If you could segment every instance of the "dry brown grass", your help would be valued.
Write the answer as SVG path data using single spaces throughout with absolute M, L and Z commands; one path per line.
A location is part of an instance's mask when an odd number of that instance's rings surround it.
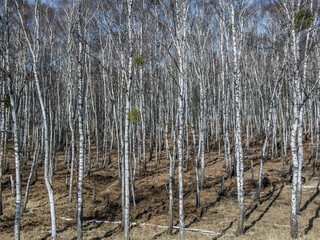
M 247 218 L 245 222 L 246 234 L 239 236 L 235 236 L 237 225 L 238 207 L 236 195 L 236 178 L 227 179 L 225 184 L 226 196 L 219 197 L 222 176 L 227 177 L 227 173 L 223 169 L 224 161 L 215 150 L 206 156 L 206 181 L 205 190 L 201 192 L 201 209 L 195 209 L 195 192 L 193 160 L 190 164 L 191 170 L 185 173 L 185 208 L 186 224 L 189 228 L 206 230 L 221 233 L 219 237 L 196 232 L 186 231 L 186 239 L 244 239 L 248 240 L 269 239 L 290 239 L 290 213 L 291 187 L 289 177 L 282 177 L 280 172 L 281 166 L 280 157 L 266 163 L 264 172 L 273 185 L 262 190 L 260 202 L 255 202 L 251 193 L 255 191 L 256 183 L 251 181 L 251 170 L 246 171 L 245 178 L 247 195 L 245 201 Z M 168 194 L 167 189 L 169 174 L 168 160 L 165 159 L 166 152 L 162 152 L 160 164 L 156 170 L 154 163 L 148 162 L 148 171 L 142 171 L 136 182 L 136 197 L 137 207 L 131 209 L 131 220 L 136 223 L 144 223 L 168 226 Z M 121 188 L 119 180 L 116 160 L 114 155 L 113 163 L 104 170 L 98 170 L 94 167 L 91 177 L 86 177 L 84 187 L 84 220 L 98 219 L 96 220 L 121 221 Z M 21 239 L 50 239 L 50 221 L 48 199 L 43 179 L 41 178 L 30 187 L 30 198 L 27 212 L 23 214 L 21 221 Z M 74 239 L 76 235 L 75 222 L 61 219 L 59 217 L 75 218 L 75 202 L 69 204 L 67 187 L 65 183 L 66 172 L 61 164 L 53 178 L 53 182 L 56 204 L 57 227 L 59 239 Z M 300 239 L 319 239 L 320 227 L 320 200 L 316 189 L 303 190 L 302 210 L 299 220 L 299 227 Z M 4 215 L 0 217 L 0 225 L 1 239 L 13 239 L 13 233 L 15 198 L 11 196 L 8 173 L 4 177 Z M 84 223 L 84 239 L 123 239 L 123 233 L 117 224 L 89 222 Z M 166 229 L 154 226 L 134 225 L 131 231 L 132 239 L 146 240 L 153 239 L 179 239 L 178 230 L 174 230 L 174 234 L 170 236 L 165 233 Z M 318 185 L 318 180 L 309 180 L 313 170 L 310 166 L 306 166 L 302 175 L 307 179 L 304 185 Z M 249 167 L 251 159 L 255 162 L 255 179 L 257 179 L 260 160 L 259 156 L 245 160 L 245 165 Z M 252 156 L 260 154 L 261 144 L 252 147 L 244 156 Z M 178 213 L 177 198 L 174 204 L 175 217 L 174 225 L 178 225 Z M 97 193 L 96 202 L 92 201 L 92 189 L 95 184 Z M 305 148 L 305 158 L 310 159 L 310 149 Z M 26 175 L 23 175 L 23 194 L 26 182 Z M 64 156 L 62 152 L 58 157 L 62 164 Z M 76 195 L 76 184 L 74 190 L 74 200 Z M 10 174 L 14 174 L 12 168 Z

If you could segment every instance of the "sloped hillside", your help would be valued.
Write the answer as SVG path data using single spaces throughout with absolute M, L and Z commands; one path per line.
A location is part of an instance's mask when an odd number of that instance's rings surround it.
M 195 176 L 193 162 L 191 158 L 191 169 L 185 172 L 185 212 L 187 229 L 186 234 L 186 239 L 290 239 L 290 214 L 291 186 L 289 174 L 283 175 L 281 171 L 282 163 L 280 157 L 266 162 L 264 175 L 267 180 L 262 192 L 260 201 L 254 201 L 253 196 L 257 183 L 251 179 L 251 160 L 253 160 L 255 181 L 258 177 L 261 149 L 261 143 L 256 143 L 245 154 L 245 187 L 246 193 L 245 202 L 246 210 L 245 235 L 235 236 L 237 225 L 238 209 L 235 178 L 227 178 L 228 174 L 224 170 L 224 158 L 218 155 L 216 149 L 206 156 L 206 169 L 205 190 L 201 192 L 201 209 L 195 209 Z M 160 165 L 156 169 L 153 162 L 148 162 L 148 171 L 143 171 L 137 176 L 135 193 L 136 201 L 136 207 L 132 206 L 131 211 L 132 231 L 132 239 L 179 239 L 176 229 L 173 235 L 166 235 L 166 227 L 168 223 L 168 207 L 169 203 L 168 192 L 169 164 L 164 151 L 161 155 Z M 102 170 L 94 169 L 90 177 L 85 177 L 84 194 L 84 216 L 85 220 L 84 239 L 123 239 L 123 234 L 120 228 L 121 214 L 121 186 L 119 182 L 116 155 L 112 163 Z M 319 214 L 320 208 L 319 190 L 316 186 L 319 182 L 318 174 L 313 175 L 312 162 L 309 145 L 305 144 L 305 163 L 303 175 L 305 180 L 299 222 L 299 232 L 302 239 L 317 239 L 320 228 Z M 26 213 L 22 215 L 21 232 L 22 239 L 50 239 L 50 217 L 47 193 L 41 173 L 39 181 L 33 181 L 30 190 L 30 197 Z M 60 164 L 53 179 L 55 197 L 58 234 L 59 239 L 76 239 L 75 202 L 69 204 L 68 189 L 66 182 L 67 173 L 64 166 L 64 154 L 60 152 L 58 156 Z M 9 175 L 15 173 L 11 163 L 9 170 L 4 177 L 4 215 L 0 217 L 0 225 L 1 239 L 13 239 L 13 233 L 15 198 L 11 195 Z M 25 188 L 28 172 L 28 167 L 23 172 L 23 194 Z M 178 226 L 178 212 L 177 199 L 175 199 L 175 226 Z M 225 177 L 225 194 L 221 197 L 221 177 Z M 93 198 L 94 187 L 96 192 L 96 199 Z M 285 165 L 285 171 L 288 172 L 289 165 Z M 74 190 L 74 200 L 76 195 L 76 184 Z

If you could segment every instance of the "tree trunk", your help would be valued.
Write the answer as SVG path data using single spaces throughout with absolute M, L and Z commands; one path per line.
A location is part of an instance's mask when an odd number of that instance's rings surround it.
M 75 3 L 75 8 L 77 12 L 77 24 L 76 29 L 77 27 L 78 41 L 78 58 L 77 67 L 78 89 L 78 104 L 77 102 L 78 110 L 78 116 L 79 138 L 79 159 L 78 178 L 77 201 L 77 239 L 79 240 L 83 238 L 83 229 L 82 231 L 83 225 L 83 187 L 85 163 L 84 148 L 84 135 L 83 112 L 83 65 L 82 67 L 83 61 L 83 45 L 82 41 L 83 41 L 82 37 L 84 36 L 83 32 L 82 13 L 82 1 L 78 0 Z

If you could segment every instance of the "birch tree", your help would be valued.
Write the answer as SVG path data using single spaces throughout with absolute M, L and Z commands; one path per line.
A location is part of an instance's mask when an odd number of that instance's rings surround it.
M 20 141 L 19 134 L 20 136 L 18 125 L 17 113 L 16 98 L 13 91 L 11 75 L 10 74 L 10 66 L 9 59 L 10 55 L 9 44 L 10 39 L 9 38 L 9 29 L 8 6 L 8 1 L 6 0 L 4 2 L 4 6 L 5 38 L 5 62 L 6 80 L 7 90 L 9 97 L 10 101 L 11 111 L 13 126 L 12 128 L 14 140 L 14 150 L 16 182 L 16 195 L 15 193 L 16 199 L 15 215 L 14 228 L 14 236 L 15 240 L 20 240 L 20 233 L 21 211 L 21 198 L 22 200 L 21 191 L 21 167 L 19 147 Z
M 83 42 L 84 38 L 83 29 L 83 23 L 82 14 L 83 8 L 81 0 L 77 0 L 75 3 L 75 10 L 77 11 L 76 24 L 76 30 L 78 45 L 77 71 L 78 87 L 78 98 L 77 103 L 78 117 L 79 139 L 79 159 L 78 176 L 77 199 L 77 239 L 79 240 L 83 238 L 83 192 L 84 170 L 84 139 L 84 135 L 83 112 L 83 65 L 82 67 L 83 61 Z
M 50 161 L 49 156 L 49 130 L 47 118 L 47 114 L 45 105 L 42 91 L 40 86 L 38 68 L 39 64 L 40 42 L 40 36 L 39 38 L 40 32 L 40 4 L 41 4 L 40 0 L 36 0 L 35 5 L 34 11 L 35 17 L 35 30 L 33 38 L 33 45 L 30 38 L 28 35 L 22 15 L 19 3 L 15 0 L 15 4 L 18 12 L 19 18 L 29 50 L 31 54 L 33 66 L 33 73 L 39 101 L 41 109 L 43 124 L 44 132 L 45 154 L 45 161 L 44 172 L 45 182 L 49 197 L 50 208 L 51 218 L 51 235 L 53 239 L 57 239 L 56 225 L 55 208 L 55 202 L 53 192 L 52 184 L 52 180 L 49 174 Z
M 178 99 L 179 103 L 178 102 L 177 116 L 179 119 L 178 147 L 179 159 L 178 167 L 179 177 L 179 209 L 180 231 L 180 239 L 185 239 L 184 230 L 185 224 L 183 186 L 183 170 L 184 148 L 184 134 L 186 110 L 186 97 L 187 72 L 186 65 L 187 67 L 186 58 L 186 39 L 187 21 L 189 9 L 189 1 L 185 0 L 176 0 L 174 3 L 174 8 L 173 12 L 174 18 L 174 30 L 173 41 L 177 50 L 178 66 L 178 76 L 179 86 L 180 90 Z
M 130 169 L 129 160 L 130 162 L 129 155 L 129 124 L 130 100 L 130 94 L 133 74 L 132 73 L 133 50 L 132 27 L 132 10 L 133 0 L 127 0 L 126 4 L 127 10 L 127 29 L 128 35 L 129 51 L 128 72 L 126 81 L 125 98 L 125 118 L 124 149 L 124 190 L 124 205 L 125 203 L 124 210 L 124 240 L 128 240 L 130 236 L 129 234 L 130 226 Z
M 239 217 L 237 233 L 242 235 L 244 228 L 243 230 L 244 220 L 244 175 L 243 154 L 242 146 L 241 115 L 242 108 L 241 91 L 241 76 L 239 63 L 240 51 L 241 51 L 239 43 L 239 32 L 241 35 L 242 29 L 243 19 L 239 19 L 240 23 L 236 25 L 235 14 L 235 8 L 238 7 L 235 0 L 231 1 L 230 11 L 232 38 L 232 51 L 233 73 L 233 77 L 235 92 L 235 127 L 234 131 L 235 145 L 235 158 L 237 174 L 237 189 L 238 195 L 239 213 Z

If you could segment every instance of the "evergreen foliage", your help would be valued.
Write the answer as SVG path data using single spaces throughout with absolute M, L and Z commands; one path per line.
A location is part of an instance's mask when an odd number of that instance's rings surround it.
M 4 108 L 10 108 L 11 107 L 9 95 L 6 95 L 3 101 L 4 103 Z
M 296 29 L 299 30 L 304 30 L 310 28 L 314 20 L 314 18 L 311 12 L 307 10 L 301 9 L 299 9 L 299 10 L 295 12 L 294 19 L 294 24 Z
M 141 113 L 139 109 L 134 109 L 130 111 L 128 116 L 128 120 L 133 123 L 136 124 L 140 122 L 141 118 Z
M 143 68 L 143 67 L 145 63 L 145 59 L 141 56 L 138 56 L 134 58 L 133 64 L 134 68 L 140 69 Z

